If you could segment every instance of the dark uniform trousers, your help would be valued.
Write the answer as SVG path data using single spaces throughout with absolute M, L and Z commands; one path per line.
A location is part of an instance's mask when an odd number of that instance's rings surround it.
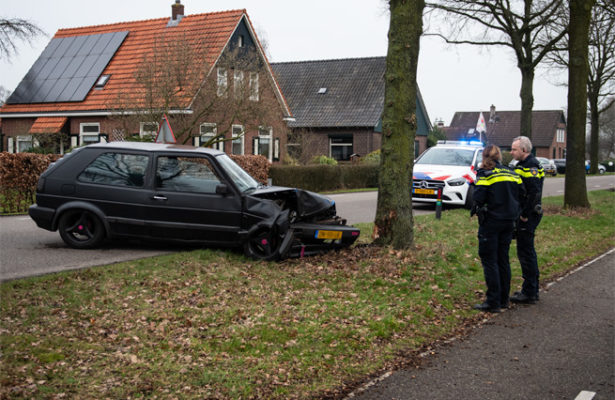
M 534 243 L 535 231 L 542 218 L 542 215 L 532 213 L 526 222 L 518 220 L 517 241 L 517 255 L 521 265 L 523 279 L 522 292 L 528 296 L 533 297 L 537 297 L 539 288 L 539 272 L 536 253 Z
M 484 272 L 485 281 L 487 286 L 486 301 L 489 305 L 495 308 L 506 306 L 508 303 L 510 288 L 511 274 L 509 259 L 509 249 L 512 238 L 512 234 L 514 226 L 514 222 L 509 220 L 497 220 L 488 218 L 485 223 L 479 226 L 478 234 L 479 248 L 479 252 Z

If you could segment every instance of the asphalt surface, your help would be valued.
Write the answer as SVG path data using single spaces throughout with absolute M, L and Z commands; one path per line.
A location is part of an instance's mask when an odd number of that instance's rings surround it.
M 380 381 L 355 392 L 350 397 L 361 400 L 384 399 L 408 400 L 413 399 L 507 400 L 524 399 L 615 400 L 615 374 L 614 370 L 615 350 L 615 248 L 609 253 L 556 282 L 541 292 L 539 302 L 534 305 L 517 305 L 500 314 L 487 315 L 486 320 L 465 337 L 437 347 L 435 354 L 427 353 L 418 367 L 397 371 Z

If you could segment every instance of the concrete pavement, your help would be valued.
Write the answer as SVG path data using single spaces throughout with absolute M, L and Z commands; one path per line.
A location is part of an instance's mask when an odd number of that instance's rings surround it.
M 363 400 L 382 399 L 437 399 L 484 400 L 520 399 L 615 400 L 615 374 L 614 370 L 615 350 L 615 248 L 598 259 L 584 266 L 562 279 L 549 285 L 541 294 L 540 301 L 535 305 L 517 305 L 502 313 L 490 317 L 466 337 L 438 347 L 435 354 L 426 356 L 419 368 L 396 371 L 381 381 L 352 393 L 350 397 Z

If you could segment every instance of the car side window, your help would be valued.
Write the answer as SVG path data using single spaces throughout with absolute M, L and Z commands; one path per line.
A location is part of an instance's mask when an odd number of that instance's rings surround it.
M 136 187 L 143 187 L 145 174 L 149 161 L 149 156 L 136 154 L 112 153 L 101 153 L 92 163 L 91 162 L 77 178 L 81 182 Z
M 211 194 L 216 193 L 216 188 L 221 182 L 210 161 L 204 157 L 188 157 L 166 156 L 161 156 L 157 158 L 156 174 L 156 188 L 164 190 L 199 193 L 207 193 Z

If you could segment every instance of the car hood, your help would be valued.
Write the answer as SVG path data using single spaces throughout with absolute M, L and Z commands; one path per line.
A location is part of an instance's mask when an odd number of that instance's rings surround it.
M 251 196 L 275 200 L 276 199 L 283 199 L 289 201 L 294 201 L 298 217 L 308 217 L 325 211 L 335 207 L 335 202 L 329 198 L 313 192 L 300 189 L 275 186 L 270 186 L 257 189 L 250 193 Z
M 413 180 L 434 180 L 445 181 L 451 179 L 463 177 L 471 183 L 475 181 L 476 174 L 474 172 L 469 166 L 452 166 L 428 164 L 415 164 L 413 171 Z

